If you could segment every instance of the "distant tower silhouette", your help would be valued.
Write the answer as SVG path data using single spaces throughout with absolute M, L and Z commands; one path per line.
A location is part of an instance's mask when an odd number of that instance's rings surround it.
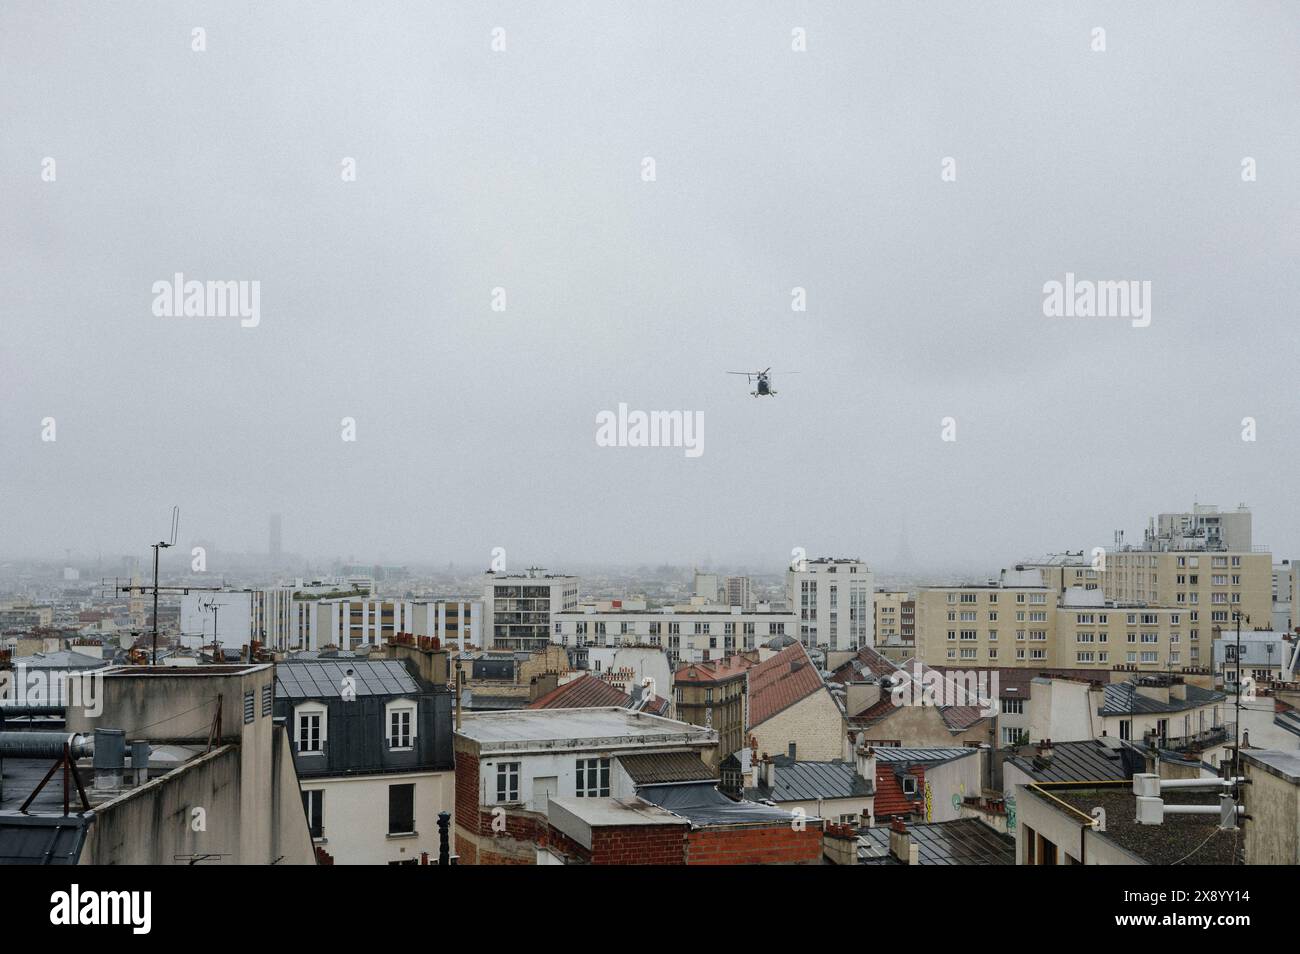
M 900 567 L 911 567 L 913 559 L 913 555 L 911 550 L 907 525 L 907 518 L 905 513 L 901 522 L 897 555 L 897 562 Z
M 281 515 L 277 513 L 270 516 L 269 527 L 269 556 L 272 563 L 278 566 L 282 555 L 282 522 Z

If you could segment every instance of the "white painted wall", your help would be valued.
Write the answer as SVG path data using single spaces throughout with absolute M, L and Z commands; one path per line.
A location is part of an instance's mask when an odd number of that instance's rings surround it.
M 325 779 L 301 779 L 301 791 L 324 790 L 324 839 L 316 841 L 340 864 L 381 864 L 419 859 L 421 852 L 427 852 L 436 864 L 438 849 L 437 815 L 441 810 L 454 814 L 454 771 L 422 773 L 401 773 Z M 388 833 L 388 789 L 390 785 L 415 783 L 414 810 L 417 835 L 390 837 Z

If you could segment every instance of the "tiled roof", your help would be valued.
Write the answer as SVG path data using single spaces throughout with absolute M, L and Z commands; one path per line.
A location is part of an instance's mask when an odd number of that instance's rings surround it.
M 761 724 L 785 709 L 818 691 L 825 691 L 825 686 L 821 676 L 802 643 L 797 642 L 748 671 L 749 723 L 750 728 Z
M 722 681 L 733 678 L 744 673 L 754 665 L 743 656 L 733 655 L 720 660 L 709 662 L 689 663 L 681 664 L 673 674 L 674 682 L 691 682 Z
M 975 818 L 963 818 L 945 822 L 907 824 L 910 842 L 918 847 L 918 863 L 922 865 L 1015 865 L 1015 839 L 999 832 Z M 887 824 L 859 831 L 859 862 L 865 864 L 903 864 L 889 854 L 890 828 Z
M 1033 751 L 1010 757 L 1007 761 L 1038 782 L 1060 781 L 1064 782 L 1121 780 L 1132 777 L 1132 772 L 1126 769 L 1121 748 L 1118 744 L 1113 745 L 1097 740 L 1053 743 L 1051 757 L 1047 759 Z
M 955 735 L 991 718 L 979 705 L 937 706 L 945 726 Z M 892 692 L 882 687 L 881 699 L 877 703 L 850 718 L 851 724 L 854 729 L 871 727 L 885 720 L 904 707 L 895 704 Z M 912 692 L 916 695 L 920 695 L 919 683 L 909 665 L 899 666 L 898 671 L 908 670 L 905 677 L 913 680 Z M 921 666 L 922 679 L 928 673 L 937 671 L 935 667 Z
M 694 752 L 670 752 L 627 755 L 618 757 L 618 761 L 637 785 L 709 780 L 716 780 L 717 776 Z
M 793 761 L 784 756 L 774 758 L 774 786 L 761 785 L 744 789 L 744 797 L 755 800 L 769 800 L 774 802 L 805 801 L 871 796 L 874 790 L 871 782 L 857 774 L 855 764 L 841 761 L 817 762 Z
M 877 760 L 873 814 L 878 821 L 886 820 L 896 815 L 909 816 L 914 812 L 924 812 L 924 786 L 925 768 L 923 764 L 892 763 Z M 917 779 L 915 795 L 905 795 L 901 779 L 904 773 Z
M 898 667 L 875 650 L 868 647 L 862 649 L 852 658 L 837 668 L 832 674 L 830 681 L 845 683 L 863 678 L 868 675 L 878 677 L 890 675 L 897 671 Z
M 627 694 L 594 675 L 587 674 L 562 685 L 538 698 L 529 705 L 530 709 L 607 707 L 612 706 L 627 707 L 631 700 Z

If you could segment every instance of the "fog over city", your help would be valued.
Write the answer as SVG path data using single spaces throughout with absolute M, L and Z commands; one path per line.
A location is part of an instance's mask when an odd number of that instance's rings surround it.
M 1300 552 L 1300 503 L 1284 479 L 1300 466 L 1295 380 L 1300 237 L 1299 22 L 1288 5 L 1178 4 L 1176 14 L 1123 3 L 877 4 L 660 4 L 622 7 L 594 1 L 541 10 L 536 4 L 78 5 L 9 2 L 0 7 L 0 209 L 0 378 L 0 558 L 149 554 L 181 507 L 180 545 L 266 553 L 269 515 L 282 515 L 284 550 L 310 560 L 476 565 L 503 546 L 513 568 L 711 563 L 780 569 L 795 546 L 891 568 L 987 568 L 1039 553 L 1111 545 L 1116 528 L 1138 543 L 1148 515 L 1199 503 L 1253 509 L 1256 542 L 1280 560 Z M 1046 317 L 1044 285 L 1077 280 L 1150 282 L 1148 327 L 1122 317 Z M 702 451 L 598 444 L 597 417 L 620 407 L 702 415 Z M 260 283 L 259 318 L 158 316 L 155 284 L 183 281 Z M 775 396 L 751 397 L 752 381 L 725 372 L 772 369 Z M 794 25 L 807 30 L 806 52 L 790 52 Z M 1094 25 L 1105 24 L 1105 52 L 1089 49 Z

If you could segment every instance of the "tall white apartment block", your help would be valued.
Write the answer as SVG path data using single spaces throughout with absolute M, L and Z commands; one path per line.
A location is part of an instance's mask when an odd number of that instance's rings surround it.
M 575 576 L 543 574 L 534 567 L 525 574 L 486 573 L 484 588 L 484 612 L 487 623 L 485 633 L 492 649 L 533 652 L 544 650 L 551 640 L 553 614 L 576 609 L 579 601 L 579 580 Z
M 789 605 L 798 618 L 800 640 L 807 646 L 839 650 L 853 650 L 875 646 L 873 573 L 864 562 L 854 559 L 820 558 L 797 562 L 787 570 L 786 588 Z

